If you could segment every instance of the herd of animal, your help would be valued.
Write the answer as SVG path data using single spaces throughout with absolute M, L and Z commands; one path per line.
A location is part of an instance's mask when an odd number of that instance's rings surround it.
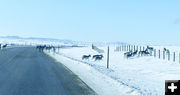
M 152 47 L 146 46 L 148 47 L 144 50 L 139 50 L 141 51 L 136 50 L 134 51 L 130 50 L 130 51 L 124 53 L 124 57 L 129 58 L 136 56 L 147 56 L 152 55 L 152 51 L 155 49 Z M 170 54 L 170 50 L 166 48 L 163 48 L 163 52 L 166 54 Z
M 41 52 L 45 50 L 51 50 L 55 51 L 56 47 L 54 46 L 41 45 L 37 45 L 36 48 L 38 50 Z M 101 54 L 97 55 L 93 55 L 92 58 L 93 59 L 96 61 L 98 60 L 102 60 L 104 56 Z M 91 57 L 91 55 L 83 55 L 82 58 L 82 60 L 89 60 Z
M 151 52 L 155 49 L 152 47 L 146 46 L 148 47 L 144 50 L 139 50 L 141 51 L 136 50 L 134 51 L 130 50 L 129 52 L 124 53 L 124 56 L 127 58 L 133 57 L 137 55 L 140 56 L 147 56 L 151 54 Z
M 37 45 L 36 48 L 37 49 L 41 52 L 44 50 L 49 50 L 53 49 L 54 52 L 56 48 L 55 46 L 42 45 Z
M 96 61 L 98 60 L 102 60 L 103 56 L 104 55 L 100 54 L 98 55 L 93 55 L 92 58 L 93 59 Z M 82 58 L 82 60 L 89 60 L 91 57 L 91 55 L 83 55 Z
M 129 51 L 124 53 L 124 57 L 126 58 L 130 58 L 136 56 L 148 56 L 152 55 L 152 51 L 155 49 L 152 47 L 147 46 L 145 50 L 141 50 L 137 51 L 139 50 L 133 50 L 135 51 L 131 50 Z M 90 55 L 84 55 L 82 56 L 82 60 L 89 60 L 90 58 L 95 61 L 102 60 L 104 56 L 102 54 L 92 55 L 88 54 Z M 57 47 L 53 46 L 43 45 L 37 45 L 36 48 L 37 49 L 40 51 L 47 50 L 51 50 L 55 51 Z M 170 52 L 169 49 L 164 48 L 163 51 L 167 54 L 171 53 Z M 2 46 L 4 49 L 7 45 L 8 44 Z M 0 45 L 1 47 L 1 43 Z

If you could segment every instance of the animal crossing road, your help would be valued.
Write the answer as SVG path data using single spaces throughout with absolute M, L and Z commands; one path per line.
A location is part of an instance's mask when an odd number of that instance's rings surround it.
M 12 48 L 1 50 L 0 51 L 0 95 L 96 95 L 96 93 L 90 88 L 72 72 L 70 70 L 60 63 L 55 62 L 53 59 L 41 52 L 32 47 L 22 47 L 20 48 Z

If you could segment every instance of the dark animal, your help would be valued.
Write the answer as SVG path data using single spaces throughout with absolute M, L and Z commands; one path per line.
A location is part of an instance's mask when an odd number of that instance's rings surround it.
M 86 59 L 86 60 L 90 58 L 92 56 L 90 55 L 83 55 L 82 58 L 82 60 Z
M 152 47 L 147 46 L 147 49 L 152 51 L 154 48 Z
M 137 55 L 138 51 L 139 50 L 137 50 L 133 52 L 131 51 L 124 53 L 124 56 L 127 58 L 133 57 L 133 56 Z
M 149 50 L 147 49 L 143 51 L 139 51 L 139 55 L 142 55 L 140 56 L 145 55 L 149 55 L 151 53 L 147 51 Z
M 163 51 L 164 51 L 169 54 L 170 53 L 169 49 L 164 48 Z
M 36 48 L 37 49 L 41 52 L 46 48 L 46 45 L 41 46 L 43 45 L 40 45 L 36 46 Z
M 132 54 L 132 50 L 131 50 L 128 52 L 124 53 L 124 57 L 125 56 Z
M 126 58 L 129 58 L 133 56 L 132 53 L 130 53 L 126 55 Z
M 102 57 L 103 59 L 103 55 L 101 54 L 99 55 L 93 55 L 92 59 L 96 58 L 97 57 Z
M 102 60 L 103 56 L 102 54 L 98 55 L 93 55 L 92 59 L 95 59 L 95 61 L 100 60 Z
M 166 51 L 168 49 L 165 48 L 162 50 Z
M 133 56 L 137 55 L 138 50 L 136 50 L 136 51 L 132 53 L 132 57 Z
M 2 46 L 2 48 L 6 48 L 7 46 L 7 44 L 6 44 Z
M 103 57 L 99 56 L 97 56 L 96 58 L 95 56 L 95 61 L 100 60 L 102 60 Z
M 57 51 L 56 50 L 56 49 L 53 45 L 52 49 L 53 47 L 53 52 Z

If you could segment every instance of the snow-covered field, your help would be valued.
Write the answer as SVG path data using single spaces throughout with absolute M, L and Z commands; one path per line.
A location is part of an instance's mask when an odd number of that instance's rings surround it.
M 82 55 L 89 55 L 89 54 L 93 55 L 98 54 L 97 52 L 91 49 L 91 46 L 88 47 L 64 48 L 57 50 L 56 49 L 56 53 L 53 53 L 45 52 L 54 58 L 58 61 L 59 61 L 69 68 L 74 72 L 93 89 L 99 94 L 102 95 L 131 95 L 129 94 L 136 95 L 164 95 L 165 91 L 165 80 L 176 80 L 180 79 L 180 74 L 179 76 L 180 70 L 180 65 L 178 62 L 174 62 L 155 58 L 152 56 L 140 57 L 136 57 L 129 59 L 124 58 L 123 53 L 125 52 L 114 52 L 115 48 L 114 46 L 110 46 L 110 62 L 109 69 L 106 68 L 107 47 L 98 47 L 105 51 L 106 52 L 102 53 L 104 57 L 103 60 L 99 61 L 95 61 L 91 58 L 88 60 L 82 60 Z M 176 51 L 174 52 L 178 52 L 179 46 L 170 46 L 166 48 Z M 163 47 L 157 46 L 155 48 L 159 49 Z
M 99 61 L 94 61 L 91 56 L 90 60 L 82 60 L 82 56 L 85 55 L 93 55 L 100 54 L 93 50 L 91 46 L 87 47 L 60 48 L 59 51 L 57 48 L 56 53 L 46 51 L 46 54 L 50 55 L 52 57 L 63 64 L 75 73 L 95 91 L 100 95 L 164 95 L 165 91 L 165 80 L 179 80 L 180 78 L 180 74 L 179 76 L 180 70 L 179 56 L 180 50 L 180 46 L 152 46 L 157 50 L 161 49 L 161 58 L 150 56 L 139 57 L 135 57 L 128 59 L 123 56 L 124 52 L 122 51 L 118 51 L 120 52 L 115 51 L 116 47 L 117 46 L 110 46 L 110 60 L 109 69 L 106 68 L 107 64 L 107 46 L 100 45 L 98 48 L 102 49 L 106 52 L 102 53 L 104 57 L 103 60 Z M 49 45 L 73 45 L 61 42 L 54 42 L 46 41 L 32 40 L 10 39 L 0 39 L 0 43 L 3 44 L 14 44 L 22 46 L 23 45 L 31 45 L 33 46 L 41 44 L 42 45 L 46 44 Z M 166 60 L 162 60 L 162 54 L 163 48 L 166 48 L 170 50 L 171 54 L 171 57 L 169 62 L 167 59 L 167 54 L 166 56 Z M 176 60 L 177 61 L 173 62 L 173 52 L 177 53 L 176 54 Z

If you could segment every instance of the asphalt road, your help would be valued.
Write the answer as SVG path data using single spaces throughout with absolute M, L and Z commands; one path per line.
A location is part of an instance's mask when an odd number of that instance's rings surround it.
M 35 48 L 31 47 L 22 47 L 20 48 L 12 48 L 1 50 L 0 51 L 0 95 L 96 95 L 96 93 L 87 85 L 72 72 L 70 70 L 60 63 L 58 63 L 48 56 L 41 52 L 38 52 Z

